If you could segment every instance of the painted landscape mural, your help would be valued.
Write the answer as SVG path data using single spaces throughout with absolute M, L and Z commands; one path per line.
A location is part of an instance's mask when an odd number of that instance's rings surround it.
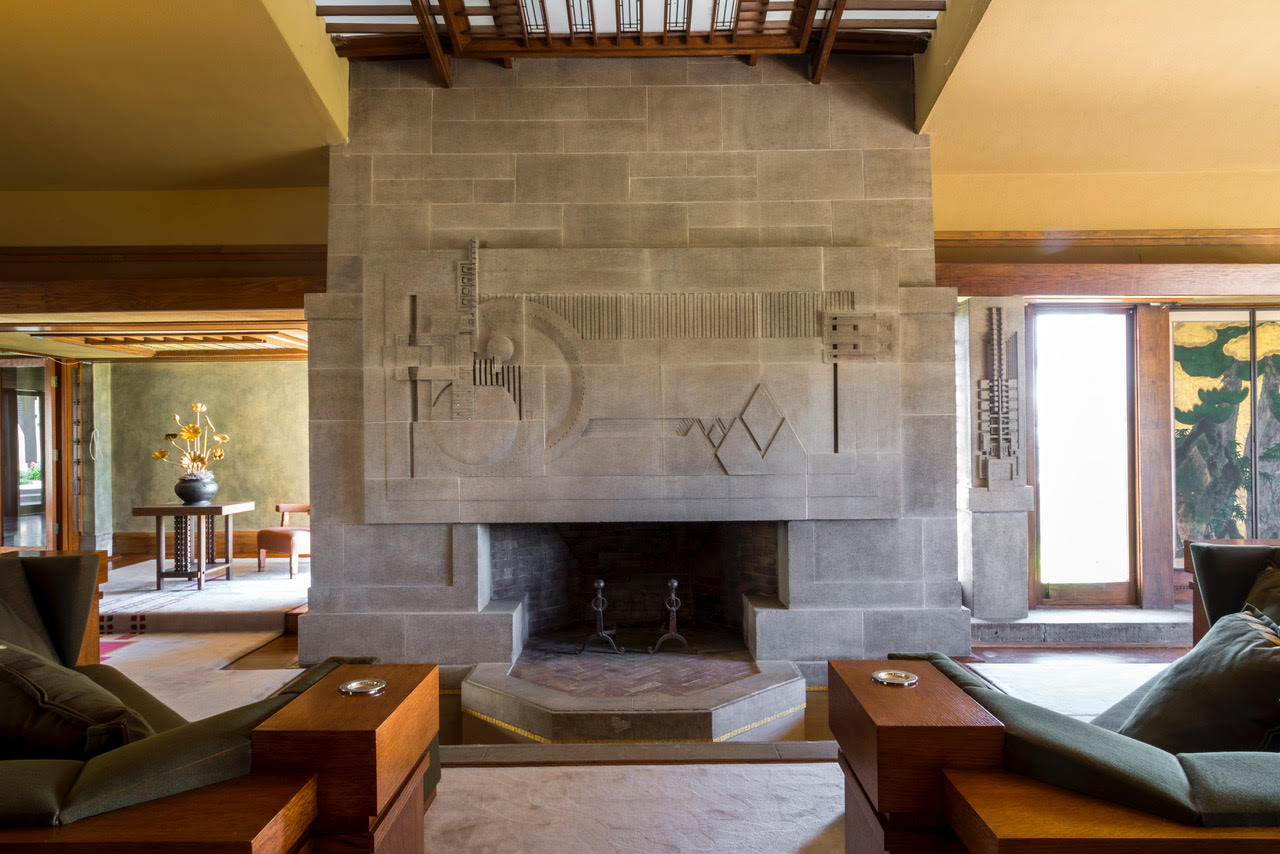
M 1280 322 L 1268 320 L 1257 324 L 1256 341 L 1251 339 L 1248 315 L 1227 315 L 1222 319 L 1173 321 L 1174 401 L 1177 555 L 1185 538 L 1280 537 L 1280 514 L 1276 511 L 1280 492 Z M 1252 376 L 1251 355 L 1256 347 L 1258 394 L 1251 397 Z M 1257 492 L 1254 496 L 1253 468 L 1257 466 Z M 1256 515 L 1256 530 L 1251 524 L 1250 515 Z

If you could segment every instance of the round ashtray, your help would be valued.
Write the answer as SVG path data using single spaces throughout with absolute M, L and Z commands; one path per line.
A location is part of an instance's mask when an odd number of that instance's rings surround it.
M 912 687 L 918 682 L 918 675 L 907 671 L 901 670 L 886 669 L 873 672 L 870 676 L 874 682 L 884 685 L 898 687 Z
M 366 678 L 347 681 L 339 686 L 339 690 L 342 694 L 357 696 L 375 696 L 383 692 L 387 684 L 385 680 L 374 678 Z

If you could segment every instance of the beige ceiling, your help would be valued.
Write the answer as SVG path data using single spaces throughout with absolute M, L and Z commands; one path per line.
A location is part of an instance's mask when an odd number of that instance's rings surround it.
M 0 111 L 6 131 L 0 139 L 0 190 L 148 190 L 322 186 L 326 183 L 326 147 L 346 137 L 346 61 L 336 58 L 311 3 L 291 0 L 0 0 L 0 15 L 8 35 L 0 59 Z
M 1262 0 L 992 0 L 922 126 L 932 135 L 937 229 L 1146 228 L 1242 228 L 1280 225 L 1280 1 Z

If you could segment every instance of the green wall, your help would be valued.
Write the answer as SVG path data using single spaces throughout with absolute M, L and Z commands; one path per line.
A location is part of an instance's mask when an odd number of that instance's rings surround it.
M 168 446 L 160 437 L 176 428 L 171 415 L 176 412 L 188 422 L 191 402 L 203 402 L 217 430 L 232 437 L 225 449 L 228 456 L 211 467 L 220 488 L 215 500 L 253 500 L 256 510 L 236 516 L 236 528 L 246 530 L 277 525 L 280 519 L 273 509 L 276 503 L 308 502 L 308 399 L 306 362 L 114 363 L 110 372 L 111 439 L 110 450 L 115 532 L 154 532 L 153 518 L 132 516 L 133 505 L 178 503 L 172 487 L 183 471 L 175 466 L 151 459 L 151 451 Z

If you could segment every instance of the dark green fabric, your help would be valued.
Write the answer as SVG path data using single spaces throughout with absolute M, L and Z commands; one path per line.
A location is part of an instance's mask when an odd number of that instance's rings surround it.
M 1191 784 L 1194 798 L 1205 826 L 1280 826 L 1280 754 L 1253 752 L 1181 753 L 1178 758 Z
M 429 766 L 423 773 L 424 794 L 424 801 L 430 798 L 441 778 L 440 749 L 438 734 L 431 742 L 428 749 L 430 760 Z
M 115 668 L 108 665 L 85 665 L 74 669 L 117 697 L 128 707 L 143 717 L 155 733 L 163 732 L 188 723 L 188 721 Z
M 1175 756 L 1146 744 L 990 689 L 972 688 L 966 691 L 1007 727 L 1004 752 L 1005 768 L 1011 772 L 1188 824 L 1197 824 L 1198 816 L 1187 778 Z
M 1223 616 L 1240 611 L 1259 572 L 1276 560 L 1278 550 L 1271 546 L 1192 543 L 1190 547 L 1191 566 L 1209 622 L 1214 623 Z
M 57 664 L 42 656 L 11 644 L 0 644 L 0 759 L 86 759 L 153 734 L 153 730 L 141 716 L 124 705 L 120 699 L 83 674 Z
M 326 676 L 339 666 L 345 664 L 376 664 L 381 663 L 381 659 L 376 657 L 342 657 L 334 656 L 326 659 L 318 664 L 312 666 L 276 691 L 275 696 L 287 694 L 292 695 L 300 694 Z
M 1273 565 L 1268 565 L 1257 575 L 1251 588 L 1245 598 L 1245 602 L 1254 607 L 1274 622 L 1280 622 L 1280 569 Z
M 23 557 L 22 562 L 31 591 L 60 660 L 66 666 L 73 667 L 78 659 L 96 593 L 99 556 L 94 553 L 77 553 L 68 555 Z
M 58 660 L 58 654 L 31 591 L 21 557 L 11 554 L 0 556 L 0 600 L 7 606 L 0 614 L 0 640 L 6 640 L 54 660 Z
M 922 660 L 927 661 L 961 688 L 991 688 L 992 686 L 974 673 L 956 662 L 944 654 L 937 652 L 916 652 L 914 653 L 891 653 L 888 657 L 893 660 Z
M 1163 671 L 1160 678 L 1117 731 L 1172 753 L 1259 750 L 1271 731 L 1280 726 L 1280 642 L 1276 625 L 1262 615 L 1241 613 L 1223 616 L 1191 651 Z
M 290 695 L 270 698 L 182 726 L 103 754 L 87 762 L 64 802 L 60 816 L 61 823 L 67 823 L 91 816 L 247 775 L 251 769 L 250 734 L 255 727 L 294 698 Z
M 1115 732 L 1126 722 L 1133 711 L 1151 689 L 1163 677 L 1163 670 L 1152 677 L 1092 720 L 1092 724 Z
M 60 805 L 77 778 L 84 764 L 80 761 L 70 760 L 44 759 L 40 760 L 14 760 L 0 761 L 0 826 L 51 826 L 57 824 Z

